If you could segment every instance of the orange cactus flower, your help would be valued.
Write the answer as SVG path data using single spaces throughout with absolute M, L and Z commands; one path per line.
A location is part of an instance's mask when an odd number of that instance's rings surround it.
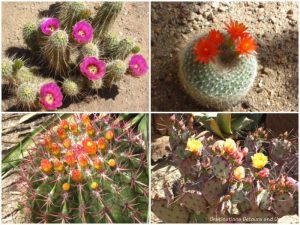
M 224 37 L 222 33 L 219 31 L 214 29 L 210 31 L 208 36 L 208 40 L 209 40 L 216 45 L 219 46 L 224 42 Z
M 44 141 L 44 145 L 47 150 L 50 150 L 52 145 L 52 140 L 50 136 L 45 136 Z
M 86 125 L 86 131 L 89 136 L 91 136 L 91 137 L 95 135 L 95 131 L 92 125 L 91 124 L 87 124 L 89 125 Z
M 71 174 L 71 178 L 74 182 L 79 183 L 82 181 L 83 177 L 81 171 L 80 171 L 76 169 L 74 170 L 73 170 Z
M 59 160 L 55 160 L 54 163 L 54 169 L 58 172 L 62 173 L 64 171 L 64 167 L 63 163 Z
M 99 185 L 97 182 L 93 181 L 90 186 L 91 188 L 91 189 L 95 190 L 98 189 Z
M 110 159 L 108 162 L 109 167 L 113 168 L 116 167 L 116 161 L 114 159 Z
M 63 129 L 68 130 L 69 128 L 69 122 L 65 120 L 62 120 L 60 124 L 60 125 Z
M 60 146 L 56 143 L 52 143 L 51 147 L 52 153 L 54 156 L 59 157 L 61 153 L 61 151 Z
M 215 62 L 214 59 L 220 52 L 218 49 L 218 46 L 214 44 L 211 40 L 202 38 L 201 38 L 197 41 L 196 41 L 193 49 L 193 53 L 194 53 L 196 57 L 195 60 L 201 63 L 208 64 L 210 61 Z
M 236 168 L 235 168 L 233 172 L 233 175 L 236 180 L 240 181 L 245 178 L 245 168 L 241 166 L 240 166 Z
M 89 116 L 87 114 L 83 114 L 81 118 L 82 123 L 86 126 L 90 124 L 91 121 L 90 120 Z
M 231 36 L 232 40 L 235 40 L 248 34 L 249 33 L 245 32 L 248 28 L 242 23 L 240 23 L 237 21 L 231 21 L 230 24 L 225 23 L 226 27 L 227 33 Z
M 67 151 L 65 156 L 64 159 L 67 164 L 71 167 L 74 167 L 76 163 L 76 159 L 72 151 Z
M 71 146 L 71 140 L 67 138 L 68 139 L 64 139 L 62 145 L 63 143 L 64 148 L 69 149 Z
M 88 159 L 84 154 L 80 154 L 78 157 L 78 162 L 79 164 L 82 168 L 86 168 L 88 165 Z
M 99 158 L 96 158 L 93 162 L 94 169 L 97 170 L 98 170 L 98 171 L 103 169 L 103 164 L 100 160 Z
M 106 130 L 105 137 L 107 140 L 112 140 L 114 137 L 114 132 L 112 130 L 108 130 L 107 132 Z
M 87 138 L 83 140 L 82 143 L 85 150 L 89 155 L 95 155 L 97 152 L 97 145 L 94 141 L 93 142 L 91 138 Z
M 62 186 L 62 189 L 65 191 L 69 191 L 71 187 L 72 186 L 68 183 L 64 183 Z
M 248 58 L 249 54 L 255 54 L 255 51 L 257 47 L 255 41 L 250 35 L 247 35 L 240 38 L 236 41 L 236 45 L 235 50 L 240 54 L 238 55 L 243 55 L 243 54 L 247 56 Z
M 57 132 L 58 136 L 63 140 L 67 138 L 67 135 L 63 127 L 58 127 Z
M 103 152 L 105 152 L 106 148 L 107 148 L 107 144 L 105 138 L 101 137 L 98 139 L 98 145 L 99 149 Z
M 75 123 L 71 124 L 70 123 L 70 128 L 73 134 L 73 135 L 77 136 L 79 133 L 78 125 Z
M 42 159 L 40 165 L 42 171 L 46 174 L 51 174 L 53 170 L 53 167 L 51 162 L 47 159 Z

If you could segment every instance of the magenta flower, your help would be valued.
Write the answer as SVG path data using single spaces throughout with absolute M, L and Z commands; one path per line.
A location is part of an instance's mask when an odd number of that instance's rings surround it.
M 52 35 L 53 32 L 59 29 L 60 25 L 60 23 L 58 19 L 56 18 L 45 18 L 42 22 L 40 26 L 42 33 L 48 36 Z
M 40 103 L 48 110 L 55 110 L 60 107 L 62 106 L 62 102 L 63 96 L 59 87 L 56 83 L 52 82 L 50 83 L 44 84 L 41 88 L 40 92 L 41 100 L 40 98 Z
M 145 74 L 148 70 L 148 66 L 146 61 L 142 55 L 133 55 L 131 58 L 129 63 L 129 67 L 133 76 L 138 77 L 139 77 Z
M 72 35 L 74 39 L 75 39 L 77 43 L 81 44 L 85 44 L 89 42 L 93 39 L 93 29 L 91 25 L 87 22 L 83 20 L 83 21 L 78 22 L 74 25 Z
M 81 73 L 85 76 L 90 80 L 97 80 L 101 78 L 105 75 L 106 69 L 106 65 L 104 61 L 100 60 L 99 60 L 95 57 L 85 57 L 80 65 L 80 69 Z

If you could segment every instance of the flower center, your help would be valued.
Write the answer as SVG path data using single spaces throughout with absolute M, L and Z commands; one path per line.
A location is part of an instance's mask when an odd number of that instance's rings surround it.
M 82 37 L 86 36 L 85 35 L 85 32 L 82 30 L 81 30 L 77 33 Z
M 98 68 L 96 66 L 92 65 L 88 66 L 89 73 L 90 71 L 92 74 L 96 74 L 98 72 Z
M 51 24 L 48 28 L 51 32 L 55 31 L 57 29 L 52 25 Z
M 53 95 L 51 94 L 47 94 L 45 97 L 45 101 L 50 104 L 52 104 L 54 101 Z
M 89 147 L 91 147 L 92 146 L 92 142 L 88 142 L 87 145 Z

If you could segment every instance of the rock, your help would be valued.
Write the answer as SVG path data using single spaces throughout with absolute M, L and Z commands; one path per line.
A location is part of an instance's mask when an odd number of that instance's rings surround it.
M 228 8 L 224 6 L 220 6 L 218 9 L 219 12 L 225 12 L 227 9 Z
M 168 156 L 169 155 L 171 151 L 169 141 L 169 136 L 165 136 L 158 138 L 153 141 L 151 147 L 151 159 L 155 162 L 163 158 Z
M 219 6 L 219 2 L 213 2 L 212 1 L 211 6 L 213 9 L 217 9 Z
M 293 15 L 293 10 L 291 9 L 287 11 L 287 15 L 289 16 Z
M 278 219 L 277 223 L 290 224 L 299 224 L 299 219 L 298 215 L 286 215 L 288 216 L 284 216 Z

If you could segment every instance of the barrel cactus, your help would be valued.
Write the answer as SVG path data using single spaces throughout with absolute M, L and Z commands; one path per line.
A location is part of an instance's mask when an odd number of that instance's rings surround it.
M 23 159 L 19 172 L 21 179 L 19 185 L 23 187 L 25 200 L 19 203 L 24 208 L 32 222 L 59 223 L 145 223 L 147 219 L 148 207 L 148 176 L 146 147 L 142 137 L 133 130 L 122 124 L 109 115 L 104 116 L 80 114 L 71 116 L 52 127 L 39 136 L 35 142 L 35 146 L 29 150 L 28 156 Z
M 186 45 L 180 56 L 180 65 L 179 78 L 185 90 L 188 94 L 202 105 L 210 108 L 221 109 L 227 108 L 237 103 L 247 94 L 254 82 L 257 72 L 257 60 L 255 56 L 256 45 L 254 40 L 247 31 L 247 26 L 232 20 L 231 23 L 226 25 L 227 33 L 222 33 L 214 29 L 210 31 L 208 35 L 199 35 Z

